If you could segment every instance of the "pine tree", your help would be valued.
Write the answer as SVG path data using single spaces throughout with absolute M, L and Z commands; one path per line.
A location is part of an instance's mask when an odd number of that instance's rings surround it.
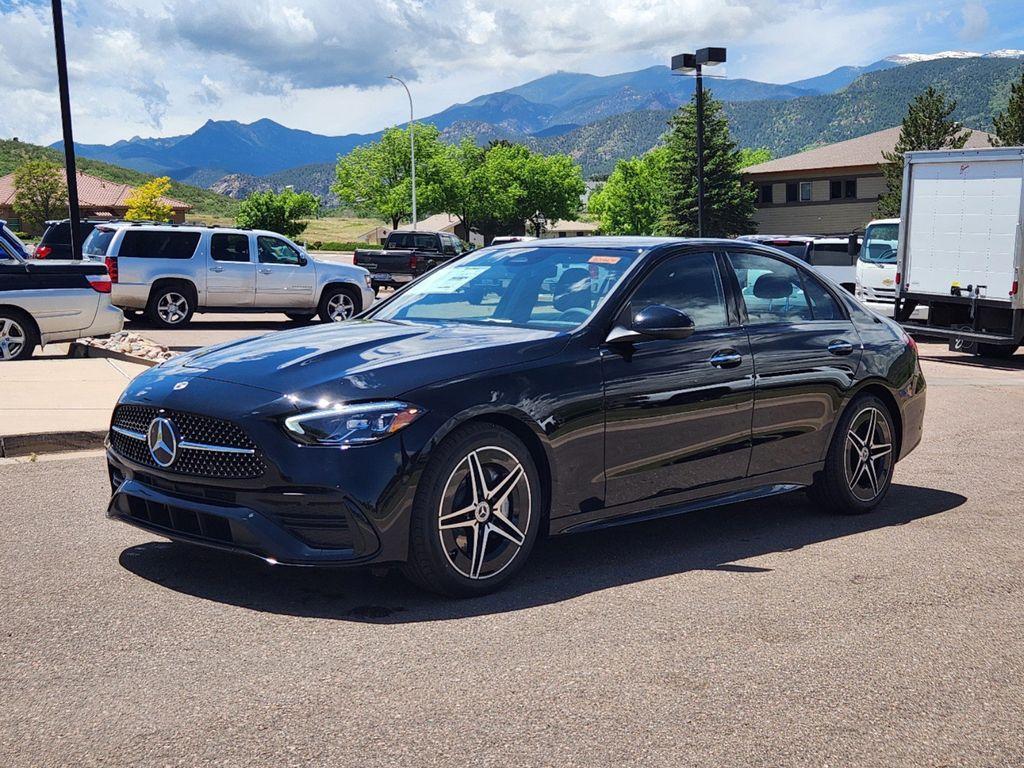
M 1011 86 L 1011 92 L 1006 110 L 997 115 L 994 119 L 995 138 L 989 140 L 993 146 L 1012 146 L 1019 147 L 1024 146 L 1024 71 L 1019 80 Z
M 882 217 L 896 217 L 900 215 L 904 166 L 904 153 L 910 151 L 952 149 L 960 149 L 965 145 L 972 132 L 963 129 L 960 123 L 950 118 L 957 105 L 955 100 L 946 98 L 944 94 L 930 86 L 912 101 L 903 120 L 899 137 L 892 152 L 882 152 L 886 162 L 882 170 L 888 189 L 878 200 L 878 215 Z
M 755 190 L 741 180 L 741 155 L 730 135 L 728 122 L 723 113 L 722 103 L 705 90 L 704 107 L 704 235 L 711 237 L 733 236 L 754 230 Z M 668 210 L 663 230 L 672 235 L 694 237 L 697 233 L 696 93 L 690 103 L 679 108 L 669 122 L 670 129 L 666 139 L 668 174 Z

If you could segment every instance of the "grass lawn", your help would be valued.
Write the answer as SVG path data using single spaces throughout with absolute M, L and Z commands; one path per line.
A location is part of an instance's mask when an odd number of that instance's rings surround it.
M 329 217 L 319 219 L 309 220 L 307 229 L 295 239 L 299 242 L 348 242 L 353 241 L 378 226 L 383 226 L 383 222 L 373 219 Z M 189 222 L 198 221 L 208 224 L 228 227 L 234 225 L 233 219 L 224 217 L 198 215 L 188 217 Z

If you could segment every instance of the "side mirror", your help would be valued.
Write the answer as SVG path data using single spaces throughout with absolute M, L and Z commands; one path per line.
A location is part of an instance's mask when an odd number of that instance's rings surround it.
M 608 336 L 607 342 L 631 342 L 646 339 L 685 339 L 692 335 L 696 329 L 692 318 L 685 313 L 665 305 L 654 304 L 646 307 L 635 315 L 629 328 L 617 325 Z
M 300 253 L 299 256 L 299 262 L 298 262 L 300 266 L 306 266 L 308 262 L 308 256 L 304 253 Z
M 849 234 L 847 252 L 849 256 L 854 257 L 858 256 L 860 249 L 858 242 L 858 237 L 855 233 Z

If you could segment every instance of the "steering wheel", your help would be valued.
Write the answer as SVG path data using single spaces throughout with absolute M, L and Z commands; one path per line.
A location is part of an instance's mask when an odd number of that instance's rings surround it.
M 575 307 L 562 312 L 559 318 L 559 321 L 564 322 L 572 322 L 575 324 L 579 324 L 584 322 L 591 316 L 591 311 L 580 307 Z

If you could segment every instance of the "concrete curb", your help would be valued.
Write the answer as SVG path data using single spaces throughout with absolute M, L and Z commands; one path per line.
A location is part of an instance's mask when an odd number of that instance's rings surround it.
M 159 364 L 158 361 L 138 357 L 118 351 L 110 350 L 81 343 L 76 341 L 70 344 L 67 355 L 70 358 L 106 358 L 153 367 Z
M 107 434 L 106 430 L 100 431 L 84 431 L 41 433 L 6 436 L 0 436 L 0 458 L 10 458 L 30 455 L 76 451 L 102 448 Z

